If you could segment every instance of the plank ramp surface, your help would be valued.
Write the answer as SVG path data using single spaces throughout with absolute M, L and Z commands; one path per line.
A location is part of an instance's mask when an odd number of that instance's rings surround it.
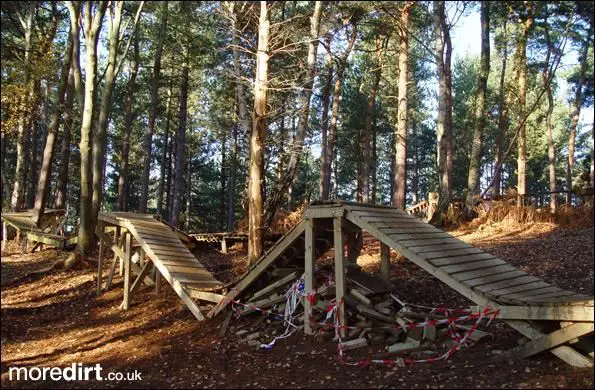
M 199 309 L 191 299 L 188 290 L 212 291 L 222 288 L 223 284 L 215 278 L 191 252 L 183 242 L 177 231 L 148 214 L 143 214 L 112 212 L 100 213 L 99 219 L 126 228 L 160 272 L 164 279 L 170 283 L 175 291 L 194 314 L 199 317 L 195 312 Z

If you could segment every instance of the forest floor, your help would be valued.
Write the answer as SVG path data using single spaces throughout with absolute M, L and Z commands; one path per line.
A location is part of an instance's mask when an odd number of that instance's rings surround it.
M 117 277 L 113 288 L 99 298 L 95 296 L 96 271 L 91 265 L 68 271 L 56 271 L 43 275 L 25 276 L 33 271 L 45 268 L 65 254 L 50 249 L 22 256 L 10 242 L 1 260 L 1 387 L 68 388 L 140 387 L 260 388 L 584 388 L 594 388 L 593 370 L 572 368 L 548 353 L 517 362 L 502 362 L 495 359 L 498 353 L 516 346 L 520 335 L 498 320 L 490 325 L 493 338 L 483 339 L 469 349 L 458 352 L 446 361 L 402 367 L 385 366 L 345 367 L 337 361 L 336 342 L 326 339 L 311 339 L 297 333 L 280 342 L 271 350 L 258 350 L 241 343 L 232 331 L 242 326 L 237 321 L 222 339 L 218 335 L 224 316 L 198 323 L 169 287 L 157 298 L 151 288 L 143 288 L 135 295 L 131 310 L 121 311 L 118 307 L 122 298 L 122 279 Z M 455 230 L 451 234 L 486 250 L 526 271 L 560 287 L 593 295 L 594 228 L 562 228 L 544 222 L 521 226 L 491 225 L 473 231 Z M 452 307 L 468 307 L 468 301 L 411 263 L 392 253 L 392 282 L 398 296 L 411 303 Z M 68 366 L 76 362 L 85 365 L 101 364 L 104 372 L 141 372 L 141 381 L 95 381 L 77 382 L 9 381 L 8 368 L 16 366 Z M 358 262 L 366 271 L 377 272 L 379 268 L 379 243 L 368 236 L 365 249 Z M 212 251 L 205 255 L 209 263 L 234 263 L 233 271 L 240 272 L 246 254 L 236 247 L 228 256 Z M 234 276 L 223 272 L 218 277 L 228 279 Z

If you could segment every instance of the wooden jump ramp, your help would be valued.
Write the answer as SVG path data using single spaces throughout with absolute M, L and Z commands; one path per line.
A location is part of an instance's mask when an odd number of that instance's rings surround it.
M 61 250 L 72 247 L 77 243 L 77 239 L 76 235 L 68 236 L 57 234 L 58 230 L 61 230 L 62 225 L 66 216 L 66 210 L 62 209 L 45 209 L 44 213 L 41 217 L 39 223 L 35 223 L 33 210 L 27 210 L 16 212 L 2 212 L 1 217 L 3 225 L 2 240 L 2 248 L 4 248 L 8 235 L 8 226 L 16 230 L 17 236 L 17 241 L 23 239 L 21 242 L 23 252 L 28 244 L 32 244 L 32 251 L 44 244 L 49 245 Z
M 279 277 L 294 269 L 305 269 L 305 295 L 313 290 L 313 270 L 315 259 L 334 246 L 335 252 L 336 301 L 340 303 L 345 292 L 345 270 L 358 269 L 349 265 L 356 261 L 361 245 L 361 231 L 365 230 L 387 246 L 394 249 L 432 275 L 476 304 L 472 309 L 481 310 L 486 306 L 499 310 L 499 317 L 531 341 L 508 352 L 508 356 L 526 357 L 547 350 L 573 366 L 589 367 L 593 365 L 593 342 L 582 337 L 593 333 L 593 298 L 555 287 L 527 273 L 404 212 L 391 207 L 343 202 L 312 203 L 304 212 L 302 221 L 292 229 L 272 247 L 237 282 L 220 302 L 208 314 L 208 318 L 217 315 L 235 298 L 250 291 L 257 291 L 273 277 Z M 387 278 L 389 259 L 385 249 L 381 259 L 381 268 Z M 305 316 L 305 332 L 311 333 L 308 316 Z M 309 300 L 304 300 L 305 312 L 309 310 Z M 339 318 L 340 323 L 344 326 L 344 318 Z M 348 245 L 347 255 L 343 243 Z
M 99 216 L 99 221 L 96 233 L 100 240 L 100 252 L 98 268 L 98 277 L 97 294 L 103 291 L 103 264 L 104 252 L 106 248 L 114 252 L 115 256 L 108 275 L 105 289 L 109 289 L 115 270 L 118 258 L 123 268 L 124 280 L 124 299 L 121 307 L 127 310 L 134 294 L 141 284 L 154 285 L 158 293 L 161 275 L 170 285 L 198 320 L 203 320 L 204 316 L 194 299 L 219 302 L 221 295 L 211 292 L 222 288 L 223 284 L 217 280 L 213 276 L 188 249 L 191 241 L 187 235 L 157 219 L 153 215 L 118 212 L 101 212 Z M 132 273 L 137 275 L 135 280 L 131 281 Z M 154 267 L 153 278 L 149 276 Z M 113 232 L 113 239 L 109 234 Z

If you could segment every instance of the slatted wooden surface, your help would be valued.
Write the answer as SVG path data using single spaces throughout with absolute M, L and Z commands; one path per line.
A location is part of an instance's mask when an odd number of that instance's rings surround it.
M 347 219 L 374 235 L 386 244 L 404 254 L 407 258 L 435 276 L 442 280 L 473 301 L 494 302 L 502 304 L 544 305 L 567 303 L 593 302 L 587 296 L 558 288 L 524 272 L 496 257 L 456 238 L 402 211 L 391 208 L 349 204 L 344 204 Z
M 184 288 L 189 287 L 202 290 L 214 290 L 222 287 L 222 283 L 215 278 L 186 247 L 176 232 L 170 227 L 147 214 L 121 213 L 100 213 L 100 220 L 120 225 L 128 229 L 133 236 L 135 241 L 140 245 L 146 254 L 158 268 L 166 280 L 179 283 Z
M 238 241 L 239 242 L 248 241 L 248 235 L 239 233 L 193 233 L 188 235 L 192 237 L 197 241 L 202 242 L 220 242 L 224 239 L 230 242 L 234 242 Z

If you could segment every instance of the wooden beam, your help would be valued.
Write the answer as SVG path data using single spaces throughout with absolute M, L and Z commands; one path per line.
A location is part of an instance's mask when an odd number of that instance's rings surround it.
M 524 345 L 515 348 L 502 355 L 503 359 L 512 358 L 522 359 L 531 356 L 560 345 L 573 339 L 593 332 L 594 328 L 594 323 L 574 323 L 551 333 L 544 335 L 533 340 Z
M 96 292 L 97 296 L 100 296 L 102 291 L 103 267 L 104 254 L 105 248 L 105 244 L 103 236 L 104 228 L 104 223 L 100 221 L 97 225 L 97 230 L 101 232 L 99 244 L 98 268 L 97 290 Z
M 260 297 L 272 292 L 279 287 L 297 278 L 298 276 L 297 272 L 292 272 L 292 273 L 258 291 L 247 301 L 249 303 L 259 298 Z
M 161 290 L 161 274 L 158 268 L 156 266 L 155 268 L 155 294 L 158 295 L 160 294 Z
M 559 304 L 558 305 L 536 306 L 500 306 L 500 312 L 496 318 L 504 320 L 511 320 L 515 319 L 522 320 L 563 320 L 579 322 L 593 322 L 594 316 L 594 306 L 569 305 Z M 478 306 L 472 306 L 471 310 L 476 313 L 481 311 L 486 307 Z
M 3 225 L 2 230 L 2 238 L 1 251 L 3 252 L 5 249 L 8 235 L 7 224 L 4 220 L 2 224 Z
M 380 275 L 386 282 L 390 282 L 390 247 L 387 245 L 381 242 L 380 251 L 381 258 L 380 267 Z
M 345 291 L 345 273 L 344 252 L 342 222 L 342 217 L 335 217 L 333 220 L 334 246 L 335 258 L 335 272 L 336 294 L 336 302 L 338 306 L 339 326 L 345 326 L 345 305 L 344 301 Z M 345 337 L 345 329 L 341 327 L 340 332 L 341 337 Z
M 125 310 L 128 310 L 130 305 L 130 282 L 132 246 L 132 235 L 127 231 L 125 238 L 125 252 L 126 256 L 124 260 L 124 295 L 122 308 Z
M 551 349 L 550 352 L 570 365 L 576 367 L 593 367 L 593 361 L 575 350 L 569 346 L 565 345 L 561 345 Z M 518 331 L 526 337 L 532 340 L 537 339 L 545 335 L 545 334 L 535 328 L 529 323 L 525 321 L 515 320 L 506 320 L 506 323 Z
M 230 290 L 225 299 L 217 305 L 208 313 L 208 317 L 211 318 L 217 315 L 222 310 L 239 294 L 246 288 L 252 284 L 262 273 L 267 268 L 290 246 L 299 238 L 304 231 L 304 222 L 302 221 L 288 232 L 288 233 L 264 254 L 264 256 L 244 275 L 242 277 L 236 286 Z
M 221 253 L 226 254 L 228 253 L 227 242 L 225 237 L 223 237 L 221 241 Z
M 303 302 L 304 304 L 304 330 L 305 334 L 309 335 L 313 334 L 311 324 L 311 304 L 309 299 L 309 296 L 313 291 L 314 257 L 314 237 L 315 239 L 314 223 L 312 218 L 308 218 L 304 220 L 305 242 L 304 241 L 305 249 L 305 269 L 304 292 L 306 296 Z
M 140 286 L 142 282 L 148 274 L 150 269 L 151 269 L 151 262 L 147 261 L 144 265 L 143 267 L 138 274 L 137 278 L 134 281 L 130 289 L 130 291 L 128 297 L 129 302 L 132 301 L 134 295 Z M 123 302 L 120 306 L 120 310 L 124 308 L 124 303 Z
M 210 292 L 195 290 L 189 288 L 187 289 L 188 295 L 192 298 L 215 303 L 219 303 L 223 298 L 224 300 L 224 295 L 214 293 Z

